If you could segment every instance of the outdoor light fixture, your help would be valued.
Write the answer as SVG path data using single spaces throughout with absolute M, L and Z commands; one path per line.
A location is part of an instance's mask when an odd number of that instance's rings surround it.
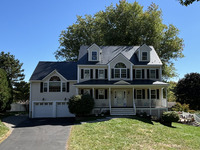
M 46 99 L 43 98 L 42 100 L 44 101 Z
M 65 101 L 68 99 L 64 98 L 64 102 Z

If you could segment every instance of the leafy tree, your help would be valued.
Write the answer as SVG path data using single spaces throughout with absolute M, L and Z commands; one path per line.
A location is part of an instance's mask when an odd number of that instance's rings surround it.
M 191 4 L 196 1 L 196 2 L 200 1 L 200 0 L 179 0 L 179 2 L 183 5 L 187 6 Z
M 190 108 L 190 109 L 199 110 L 200 110 L 200 74 L 198 73 L 189 73 L 191 74 L 186 74 L 184 78 L 178 81 L 175 91 L 175 94 L 177 98 L 177 102 L 180 102 L 182 104 L 189 104 Z
M 13 95 L 14 93 L 13 88 L 15 83 L 19 81 L 24 79 L 24 76 L 23 71 L 25 70 L 21 69 L 21 68 L 23 64 L 17 59 L 15 59 L 15 56 L 10 54 L 8 51 L 8 53 L 4 53 L 3 50 L 0 54 L 0 68 L 4 69 L 6 72 L 6 74 L 8 82 L 9 87 L 11 90 L 11 98 L 10 98 L 8 103 L 7 104 L 7 109 L 11 108 L 10 107 L 11 102 L 12 104 L 13 99 Z
M 174 93 L 174 90 L 177 84 L 176 82 L 170 81 L 169 84 L 169 88 L 168 86 L 167 93 L 168 101 L 171 102 L 175 102 L 176 101 L 176 97 Z
M 0 68 L 0 111 L 3 111 L 6 107 L 7 102 L 9 101 L 10 95 L 10 88 L 8 87 L 8 83 L 6 74 L 5 70 L 4 70 Z
M 94 106 L 94 100 L 90 95 L 86 94 L 87 95 L 75 95 L 70 98 L 68 103 L 69 111 L 77 116 L 79 116 L 84 115 L 82 116 L 89 114 L 92 110 Z
M 140 45 L 145 44 L 154 46 L 163 63 L 163 77 L 167 78 L 176 76 L 174 65 L 172 61 L 177 59 L 183 57 L 182 51 L 183 49 L 183 39 L 178 37 L 179 31 L 175 26 L 171 24 L 167 26 L 162 21 L 162 11 L 154 4 L 150 5 L 146 11 L 143 11 L 143 7 L 138 4 L 137 2 L 131 3 L 124 1 L 120 1 L 115 7 L 111 5 L 104 10 L 106 11 L 100 11 L 93 15 L 95 16 L 85 15 L 85 17 L 77 16 L 77 21 L 66 29 L 61 32 L 59 41 L 60 45 L 58 49 L 55 53 L 56 59 L 61 60 L 76 61 L 79 53 L 79 49 L 81 45 L 90 45 L 94 43 L 98 45 L 126 45 L 130 46 L 135 45 Z
M 14 86 L 14 100 L 17 101 L 25 101 L 29 99 L 29 83 L 28 83 L 24 81 L 20 81 L 22 82 L 16 82 Z

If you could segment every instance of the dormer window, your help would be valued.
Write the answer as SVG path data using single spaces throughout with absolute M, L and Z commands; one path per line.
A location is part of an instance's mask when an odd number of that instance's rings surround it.
M 92 59 L 93 61 L 97 60 L 97 52 L 96 51 L 92 51 Z
M 142 61 L 147 61 L 147 52 L 142 52 Z

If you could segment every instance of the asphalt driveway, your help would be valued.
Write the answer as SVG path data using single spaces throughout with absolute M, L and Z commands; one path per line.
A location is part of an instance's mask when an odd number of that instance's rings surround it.
M 26 119 L 15 127 L 11 135 L 4 141 L 0 144 L 0 150 L 65 150 L 66 148 L 66 143 L 69 136 L 71 125 L 73 124 L 73 120 L 72 118 L 52 119 L 28 119 L 26 116 Z

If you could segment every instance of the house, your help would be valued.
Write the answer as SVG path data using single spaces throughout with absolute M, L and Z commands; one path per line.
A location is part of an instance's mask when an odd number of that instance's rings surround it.
M 169 84 L 162 82 L 162 63 L 153 47 L 145 44 L 141 46 L 99 46 L 95 44 L 89 46 L 81 46 L 79 52 L 78 62 L 39 62 L 30 79 L 30 117 L 34 118 L 41 117 L 73 117 L 74 115 L 69 112 L 67 102 L 72 95 L 88 93 L 95 99 L 95 106 L 92 113 L 100 113 L 103 111 L 110 111 L 110 115 L 136 115 L 136 113 L 141 113 L 145 112 L 149 115 L 160 117 L 163 111 L 167 111 L 167 93 L 166 89 Z

